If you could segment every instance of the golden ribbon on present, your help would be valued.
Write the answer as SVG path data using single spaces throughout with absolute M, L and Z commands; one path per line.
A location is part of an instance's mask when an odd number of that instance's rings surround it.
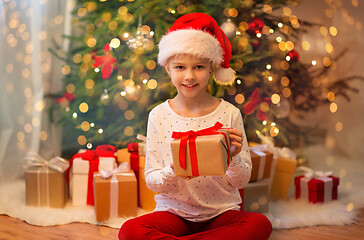
M 128 171 L 130 171 L 131 170 L 129 162 L 123 162 L 123 163 L 118 166 L 120 167 L 115 168 L 112 170 L 101 170 L 100 169 L 99 174 L 95 174 L 95 176 L 100 176 L 105 179 L 107 179 L 111 177 L 110 184 L 110 213 L 109 218 L 117 218 L 118 216 L 118 198 L 119 194 L 118 181 L 116 176 L 117 174 L 130 175 L 134 175 L 134 173 Z
M 40 206 L 40 173 L 42 172 L 46 172 L 46 176 L 47 206 L 49 206 L 49 187 L 48 174 L 49 168 L 59 172 L 63 172 L 66 171 L 69 166 L 69 165 L 68 161 L 62 158 L 57 156 L 57 157 L 52 158 L 48 161 L 41 157 L 38 153 L 34 152 L 28 152 L 24 158 L 22 168 L 27 169 L 31 167 L 40 167 L 37 171 L 37 178 L 38 202 L 38 206 Z

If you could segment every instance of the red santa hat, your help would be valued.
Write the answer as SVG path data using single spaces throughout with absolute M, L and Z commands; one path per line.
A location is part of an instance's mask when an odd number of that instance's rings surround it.
M 225 34 L 214 19 L 209 15 L 202 13 L 191 13 L 178 18 L 172 26 L 168 30 L 166 34 L 162 38 L 159 44 L 159 51 L 158 60 L 159 64 L 164 65 L 168 60 L 172 56 L 180 54 L 189 54 L 210 60 L 214 66 L 217 66 L 214 72 L 213 76 L 216 82 L 223 85 L 227 85 L 232 84 L 235 78 L 235 72 L 229 66 L 231 55 L 231 43 Z

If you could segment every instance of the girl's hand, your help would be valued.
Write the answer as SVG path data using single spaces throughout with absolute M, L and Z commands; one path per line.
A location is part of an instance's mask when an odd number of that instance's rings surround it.
M 229 129 L 228 129 L 230 137 L 230 142 L 233 147 L 234 145 L 234 150 L 231 154 L 233 158 L 235 156 L 241 151 L 242 147 L 242 132 L 236 129 L 232 128 L 231 128 Z

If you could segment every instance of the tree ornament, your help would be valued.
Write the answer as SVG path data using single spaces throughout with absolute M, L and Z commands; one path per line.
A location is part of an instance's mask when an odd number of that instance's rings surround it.
M 230 20 L 232 19 L 227 19 L 227 21 L 222 24 L 221 27 L 221 28 L 225 34 L 229 39 L 233 38 L 236 34 L 236 32 L 237 26 Z
M 292 51 L 288 51 L 287 53 L 287 57 L 289 57 L 289 61 L 293 62 L 297 62 L 299 59 L 299 55 L 297 51 L 293 50 Z
M 130 101 L 135 101 L 139 100 L 139 98 L 142 92 L 141 86 L 139 85 L 128 85 L 130 86 L 126 86 L 125 89 L 126 94 L 125 97 Z
M 110 46 L 108 42 L 107 44 L 104 45 L 104 51 L 105 55 L 103 56 L 99 56 L 93 55 L 95 62 L 92 66 L 95 68 L 102 66 L 101 69 L 101 74 L 103 79 L 108 79 L 110 76 L 113 70 L 113 68 L 117 68 L 115 64 L 117 61 L 112 55 L 110 50 Z
M 150 46 L 154 46 L 153 41 L 153 33 L 152 31 L 148 32 L 143 31 L 142 29 L 142 25 L 141 16 L 139 18 L 139 22 L 137 30 L 133 37 L 129 38 L 127 41 L 127 45 L 130 49 L 134 50 L 138 48 L 146 48 L 147 50 L 151 50 L 150 47 Z
M 258 38 L 254 37 L 250 39 L 250 43 L 254 51 L 258 49 L 260 45 L 260 39 Z
M 248 115 L 252 114 L 260 104 L 264 103 L 269 104 L 270 104 L 270 98 L 263 98 L 261 97 L 259 92 L 259 88 L 256 88 L 253 92 L 250 97 L 250 99 L 245 105 L 243 109 L 243 112 Z M 267 116 L 265 112 L 264 112 L 259 108 L 258 107 L 257 115 L 258 119 L 262 121 L 267 120 Z
M 110 97 L 107 89 L 104 89 L 104 91 L 102 95 L 100 96 L 100 100 L 101 102 L 106 104 L 107 102 L 108 104 L 109 100 Z
M 68 107 L 69 103 L 74 99 L 75 95 L 66 91 L 63 95 L 62 97 L 56 99 L 57 104 L 58 103 L 63 107 Z
M 275 117 L 280 118 L 284 118 L 288 116 L 290 114 L 291 110 L 291 105 L 289 101 L 285 98 L 281 98 L 280 102 L 277 104 L 273 104 L 272 109 L 275 116 Z
M 247 33 L 248 33 L 253 36 L 255 36 L 259 33 L 262 33 L 263 29 L 264 25 L 265 26 L 264 22 L 261 18 L 255 17 L 253 17 L 249 19 L 248 24 L 248 28 Z

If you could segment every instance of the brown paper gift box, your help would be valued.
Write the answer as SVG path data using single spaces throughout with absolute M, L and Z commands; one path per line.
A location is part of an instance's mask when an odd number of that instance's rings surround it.
M 59 172 L 55 170 L 42 167 L 35 166 L 33 167 L 29 167 L 25 172 L 26 194 L 26 205 L 33 206 L 47 206 L 57 208 L 63 208 L 68 200 L 68 184 L 67 184 L 65 172 Z
M 249 182 L 253 182 L 262 179 L 270 178 L 271 173 L 270 175 L 273 159 L 273 154 L 268 152 L 259 152 L 265 154 L 265 163 L 263 166 L 262 163 L 263 157 L 259 155 L 254 151 L 251 150 L 250 152 L 252 164 L 252 168 L 251 177 L 249 181 Z
M 277 163 L 273 179 L 272 184 L 270 195 L 270 199 L 275 201 L 280 200 L 285 200 L 287 197 L 290 185 L 291 185 L 293 175 L 295 171 L 297 163 L 296 159 L 292 159 L 288 158 L 278 157 Z
M 99 222 L 108 220 L 113 215 L 117 217 L 128 216 L 137 216 L 137 181 L 135 176 L 132 171 L 127 173 L 116 173 L 116 177 L 118 182 L 117 207 L 117 212 L 111 213 L 111 195 L 111 181 L 112 177 L 105 179 L 97 173 L 94 174 L 94 184 L 95 192 L 94 190 L 95 203 L 94 207 L 96 216 L 96 220 Z
M 240 205 L 243 210 L 248 211 L 262 213 L 268 212 L 269 208 L 269 179 L 262 179 L 264 180 L 259 180 L 255 182 L 248 183 L 244 188 L 239 190 L 240 193 L 243 201 L 243 204 Z
M 219 134 L 204 136 L 198 136 L 196 139 L 196 148 L 199 176 L 216 175 L 224 175 L 228 166 L 228 156 L 227 147 L 229 143 L 229 133 L 227 129 L 222 129 L 218 130 L 225 133 L 228 141 L 227 143 L 223 134 Z M 186 170 L 181 167 L 179 161 L 179 157 L 180 139 L 175 139 L 171 142 L 171 146 L 173 157 L 175 175 L 180 176 L 193 176 L 191 167 L 191 163 L 189 149 L 189 145 L 187 142 L 186 159 Z
M 139 204 L 141 208 L 147 211 L 153 211 L 155 208 L 156 204 L 154 199 L 154 195 L 158 194 L 149 189 L 146 185 L 145 172 L 144 174 L 145 168 L 145 157 L 140 155 L 139 160 L 139 165 L 138 186 L 138 196 Z M 117 159 L 119 163 L 125 162 L 129 162 L 131 165 L 130 160 L 131 153 L 127 151 L 129 149 L 126 148 L 118 150 L 117 155 Z
M 155 203 L 154 196 L 158 193 L 153 192 L 152 190 L 148 188 L 146 184 L 145 173 L 145 157 L 140 157 L 139 164 L 139 177 L 138 181 L 139 191 L 139 197 L 140 207 L 145 210 L 148 211 L 152 211 L 154 210 L 156 206 L 156 201 Z

